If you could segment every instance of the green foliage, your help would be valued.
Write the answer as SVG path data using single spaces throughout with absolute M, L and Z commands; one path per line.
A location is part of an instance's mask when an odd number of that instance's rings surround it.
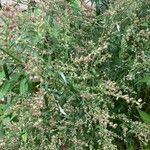
M 146 113 L 145 112 L 140 110 L 139 108 L 138 111 L 142 119 L 145 123 L 150 124 L 150 115 Z
M 44 1 L 37 3 L 33 11 L 29 10 L 22 12 L 18 11 L 6 5 L 1 11 L 0 24 L 0 149 L 8 150 L 25 149 L 42 149 L 46 150 L 67 149 L 79 149 L 126 150 L 145 149 L 149 148 L 150 136 L 150 126 L 149 121 L 150 107 L 149 103 L 150 97 L 150 61 L 149 43 L 150 36 L 149 32 L 150 27 L 149 18 L 150 4 L 148 0 L 137 0 L 105 1 L 110 6 L 105 11 L 97 16 L 93 14 L 89 17 L 77 1 L 65 1 L 56 0 L 52 1 Z M 97 7 L 101 1 L 91 1 L 95 2 Z

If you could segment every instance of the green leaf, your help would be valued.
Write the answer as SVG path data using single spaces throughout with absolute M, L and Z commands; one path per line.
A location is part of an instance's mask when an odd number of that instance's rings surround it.
M 4 134 L 5 133 L 2 125 L 0 125 L 0 136 L 1 138 Z
M 23 142 L 26 143 L 27 142 L 27 138 L 28 136 L 27 132 L 24 132 L 21 136 Z
M 16 74 L 18 75 L 14 75 L 10 80 L 5 81 L 0 89 L 0 99 L 4 97 L 6 94 L 12 90 L 15 84 L 18 80 L 21 74 Z
M 138 84 L 145 83 L 149 84 L 150 80 L 150 76 L 146 76 L 144 77 L 135 84 Z
M 148 144 L 144 150 L 150 150 L 150 144 Z
M 137 109 L 139 113 L 141 118 L 145 123 L 150 124 L 150 115 L 143 111 L 141 111 L 138 107 Z
M 3 114 L 4 110 L 4 105 L 0 104 L 0 116 Z
M 29 86 L 28 82 L 28 78 L 23 78 L 20 83 L 20 94 L 26 94 L 28 92 Z
M 0 90 L 0 99 L 4 97 L 10 90 L 12 87 L 11 88 L 11 84 L 8 80 L 7 82 L 5 82 Z
M 66 85 L 67 83 L 67 81 L 65 76 L 63 72 L 59 72 L 59 74 L 63 80 Z
M 2 122 L 4 125 L 11 122 L 11 116 L 8 115 L 8 116 L 5 117 L 4 115 L 4 119 L 3 117 Z
M 51 35 L 56 38 L 58 37 L 59 33 L 59 29 L 58 28 L 54 26 L 54 27 L 51 28 Z
M 0 17 L 1 22 L 2 22 L 7 26 L 9 26 L 9 22 L 8 19 L 5 18 L 7 17 L 1 16 Z
M 135 150 L 135 145 L 131 145 L 131 146 L 126 149 L 128 150 Z
M 3 69 L 1 72 L 0 70 L 0 79 L 3 79 L 5 77 L 5 73 Z

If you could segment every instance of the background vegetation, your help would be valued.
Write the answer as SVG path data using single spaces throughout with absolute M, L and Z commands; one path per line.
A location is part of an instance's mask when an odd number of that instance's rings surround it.
M 150 20 L 150 4 L 149 0 L 124 0 L 108 1 L 92 0 L 93 7 L 90 12 L 80 5 L 79 1 L 64 1 L 60 0 L 44 1 L 44 0 L 37 4 L 29 3 L 29 10 L 22 12 L 7 5 L 3 6 L 0 16 L 0 150 L 27 150 L 87 150 L 149 150 L 150 146 L 149 142 L 150 138 L 150 66 Z

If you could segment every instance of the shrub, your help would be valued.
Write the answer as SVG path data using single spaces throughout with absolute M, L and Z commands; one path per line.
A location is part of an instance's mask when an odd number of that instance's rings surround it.
M 29 10 L 25 12 L 19 12 L 8 6 L 6 6 L 1 10 L 0 39 L 1 66 L 0 71 L 0 131 L 1 141 L 0 145 L 1 149 L 52 149 L 100 149 L 104 150 L 127 149 L 144 149 L 148 144 L 150 137 L 150 108 L 149 104 L 150 94 L 150 81 L 149 74 L 150 70 L 149 55 L 149 39 L 150 34 L 149 13 L 150 3 L 146 0 L 129 0 L 121 2 L 117 1 L 112 4 L 112 8 L 97 16 L 92 14 L 91 18 L 88 18 L 77 2 L 69 2 L 56 0 L 48 2 L 42 1 L 36 7 L 33 12 Z

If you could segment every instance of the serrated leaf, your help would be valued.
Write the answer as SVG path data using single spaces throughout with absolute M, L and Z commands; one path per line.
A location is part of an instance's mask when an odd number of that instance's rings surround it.
M 137 109 L 139 113 L 141 118 L 145 123 L 150 124 L 150 115 L 143 111 L 141 111 L 138 107 Z

